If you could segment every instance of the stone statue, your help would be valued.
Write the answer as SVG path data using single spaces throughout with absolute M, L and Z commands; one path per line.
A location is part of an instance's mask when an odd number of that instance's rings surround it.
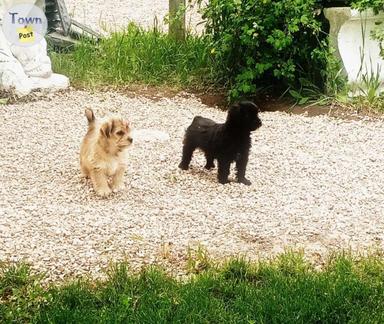
M 65 76 L 53 73 L 51 65 L 51 61 L 47 54 L 47 43 L 43 37 L 39 42 L 29 46 L 19 46 L 9 41 L 4 33 L 3 22 L 3 17 L 11 7 L 20 4 L 32 4 L 44 11 L 45 7 L 45 0 L 2 0 L 0 3 L 0 90 L 10 91 L 19 96 L 27 95 L 32 91 L 38 89 L 45 89 L 51 91 L 68 88 L 69 86 L 69 79 Z

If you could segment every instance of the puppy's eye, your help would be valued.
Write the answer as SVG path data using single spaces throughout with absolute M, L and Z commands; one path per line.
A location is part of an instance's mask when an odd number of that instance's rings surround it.
M 124 134 L 124 132 L 122 131 L 118 131 L 116 134 L 119 136 L 123 136 Z

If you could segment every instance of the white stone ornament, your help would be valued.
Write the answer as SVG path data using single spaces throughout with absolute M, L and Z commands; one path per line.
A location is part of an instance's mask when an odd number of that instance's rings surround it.
M 341 58 L 345 72 L 348 78 L 348 82 L 353 88 L 362 89 L 363 94 L 367 85 L 364 81 L 378 79 L 381 84 L 377 90 L 378 94 L 384 91 L 384 61 L 380 54 L 380 45 L 377 40 L 372 39 L 371 33 L 379 22 L 384 23 L 384 11 L 375 16 L 372 10 L 366 10 L 361 12 L 347 7 L 326 8 L 324 11 L 326 17 L 330 23 L 330 45 L 335 48 L 337 57 Z M 361 91 L 356 91 L 350 95 L 360 95 Z
M 13 55 L 10 49 L 8 42 L 5 37 L 1 29 L 0 30 L 0 89 L 8 91 L 12 91 L 18 96 L 23 96 L 29 94 L 32 90 L 32 85 L 31 81 L 25 73 L 23 68 L 21 64 Z
M 23 96 L 29 94 L 32 90 L 43 89 L 46 91 L 54 91 L 67 88 L 69 87 L 69 79 L 65 76 L 52 73 L 51 61 L 47 54 L 47 44 L 44 38 L 47 22 L 45 16 L 40 16 L 44 8 L 44 1 L 40 0 L 26 0 L 22 1 L 16 0 L 4 0 L 0 4 L 0 89 L 14 92 L 17 96 Z M 26 38 L 32 29 L 33 35 L 33 40 Z M 26 7 L 34 9 L 26 13 Z M 21 37 L 25 37 L 22 42 L 18 37 L 21 33 Z M 15 32 L 11 35 L 12 28 L 20 33 Z M 13 27 L 13 22 L 21 23 Z M 42 24 L 41 24 L 38 18 L 41 18 Z M 23 26 L 24 22 L 28 24 Z M 34 6 L 36 3 L 38 7 Z

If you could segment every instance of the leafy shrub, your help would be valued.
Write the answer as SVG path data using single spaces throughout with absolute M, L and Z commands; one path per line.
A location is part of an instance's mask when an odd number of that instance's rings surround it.
M 369 9 L 373 9 L 375 13 L 377 13 L 384 8 L 384 0 L 325 0 L 321 1 L 318 1 L 325 7 L 329 7 L 348 6 L 362 10 Z
M 203 10 L 203 17 L 206 21 L 206 31 L 211 47 L 211 52 L 217 62 L 216 71 L 220 80 L 231 88 L 230 95 L 232 99 L 254 93 L 258 87 L 270 84 L 279 84 L 283 87 L 299 88 L 301 79 L 318 86 L 325 84 L 325 75 L 327 52 L 323 21 L 320 17 L 319 2 L 315 0 L 283 0 L 279 1 L 265 0 L 211 0 Z
M 206 36 L 211 48 L 211 53 L 216 63 L 216 78 L 229 87 L 231 99 L 253 94 L 260 88 L 272 85 L 276 90 L 276 85 L 283 90 L 289 88 L 298 90 L 301 94 L 303 89 L 309 89 L 318 93 L 327 91 L 329 78 L 329 67 L 330 53 L 327 42 L 327 23 L 320 10 L 326 6 L 351 6 L 360 10 L 372 9 L 376 12 L 384 8 L 384 0 L 284 0 L 277 1 L 267 0 L 211 0 L 203 10 L 203 17 L 206 21 Z M 382 30 L 378 29 L 375 36 L 379 40 L 384 38 Z M 298 92 L 291 90 L 290 94 Z
M 357 0 L 353 1 L 350 1 L 350 4 L 352 7 L 360 10 L 371 9 L 376 13 L 383 10 L 384 8 L 384 0 Z

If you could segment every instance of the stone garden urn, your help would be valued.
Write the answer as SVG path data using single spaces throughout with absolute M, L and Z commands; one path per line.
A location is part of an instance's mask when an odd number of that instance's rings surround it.
M 343 69 L 348 79 L 349 86 L 356 91 L 351 92 L 351 96 L 361 94 L 365 92 L 370 83 L 376 81 L 381 84 L 377 88 L 377 93 L 383 92 L 384 88 L 384 61 L 380 54 L 380 44 L 371 37 L 371 33 L 377 26 L 380 22 L 384 23 L 384 11 L 376 15 L 372 10 L 366 10 L 361 12 L 347 7 L 333 7 L 324 9 L 325 17 L 330 21 L 330 46 L 335 49 L 335 55 L 342 60 Z

